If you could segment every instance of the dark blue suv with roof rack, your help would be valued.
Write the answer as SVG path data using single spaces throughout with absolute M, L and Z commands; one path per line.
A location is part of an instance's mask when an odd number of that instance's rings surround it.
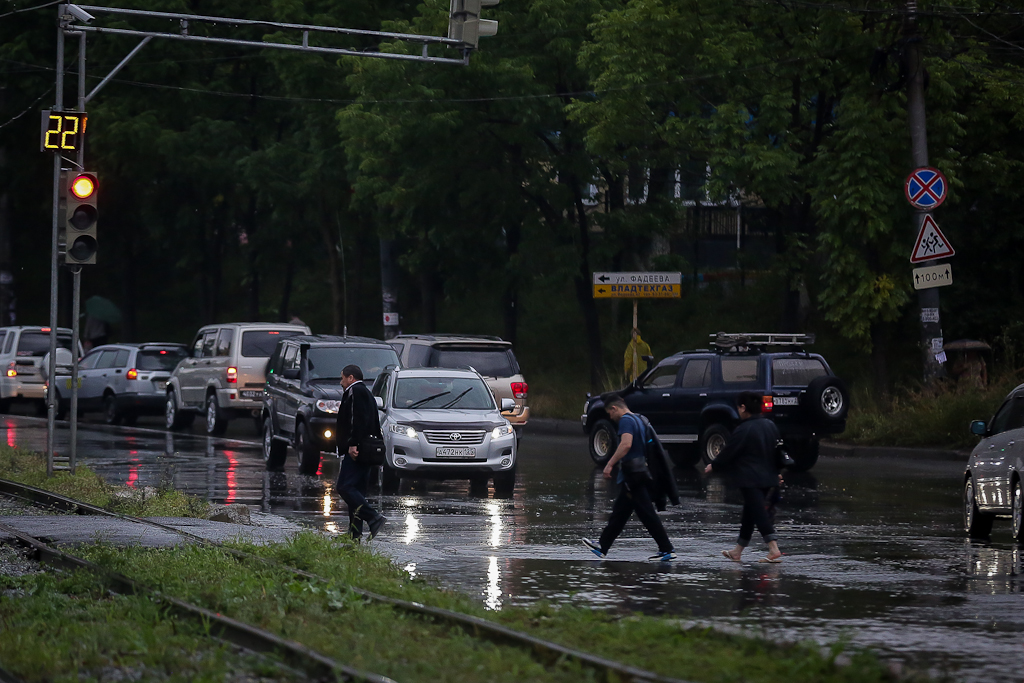
M 822 356 L 804 351 L 804 346 L 814 342 L 814 335 L 743 333 L 712 335 L 713 348 L 679 352 L 655 364 L 649 361 L 649 369 L 620 392 L 631 411 L 647 416 L 678 464 L 713 461 L 739 419 L 734 403 L 741 391 L 761 391 L 764 397 L 764 413 L 775 422 L 799 471 L 812 468 L 818 457 L 820 437 L 844 432 L 850 397 L 844 383 L 835 376 Z M 593 461 L 603 465 L 614 451 L 617 432 L 606 414 L 601 396 L 588 397 L 581 417 Z

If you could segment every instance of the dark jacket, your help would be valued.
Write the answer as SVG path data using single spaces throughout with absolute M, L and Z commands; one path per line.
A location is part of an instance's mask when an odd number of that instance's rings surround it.
M 653 427 L 646 416 L 639 415 L 644 427 L 647 440 L 645 451 L 649 470 L 653 480 L 650 486 L 652 498 L 658 511 L 665 511 L 667 503 L 679 506 L 680 502 L 678 487 L 673 472 L 672 462 Z
M 378 412 L 375 400 L 370 391 L 362 381 L 357 381 L 344 394 L 339 408 L 336 429 L 339 454 L 343 454 L 351 446 L 358 446 L 363 439 L 371 436 L 382 437 Z
M 728 474 L 733 484 L 739 487 L 767 488 L 777 486 L 779 471 L 777 466 L 776 449 L 780 435 L 775 423 L 762 417 L 751 417 L 740 423 L 732 433 L 722 450 L 712 464 L 713 471 Z

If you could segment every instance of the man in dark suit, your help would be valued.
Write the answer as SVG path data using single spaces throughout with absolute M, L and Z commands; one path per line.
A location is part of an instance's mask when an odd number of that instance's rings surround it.
M 380 424 L 375 399 L 363 382 L 363 374 L 361 368 L 355 365 L 348 365 L 342 371 L 341 385 L 345 388 L 337 419 L 337 442 L 339 455 L 343 457 L 337 486 L 339 493 L 347 504 L 350 521 L 350 532 L 355 539 L 361 539 L 364 521 L 368 523 L 370 541 L 377 535 L 387 520 L 383 515 L 368 504 L 365 497 L 371 468 L 359 462 L 359 444 L 368 437 L 382 438 Z

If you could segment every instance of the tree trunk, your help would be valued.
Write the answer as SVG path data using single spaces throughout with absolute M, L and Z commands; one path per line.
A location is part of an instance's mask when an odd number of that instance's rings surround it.
M 891 332 L 889 323 L 883 322 L 876 322 L 871 325 L 870 331 L 872 346 L 871 356 L 875 396 L 883 402 L 888 400 L 889 394 L 888 353 Z
M 507 268 L 507 276 L 502 301 L 504 332 L 504 338 L 516 346 L 518 337 L 519 287 L 519 275 L 514 266 Z M 506 263 L 513 264 L 519 261 L 516 257 L 519 252 L 522 235 L 522 218 L 520 214 L 517 219 L 509 222 L 505 229 L 506 253 Z

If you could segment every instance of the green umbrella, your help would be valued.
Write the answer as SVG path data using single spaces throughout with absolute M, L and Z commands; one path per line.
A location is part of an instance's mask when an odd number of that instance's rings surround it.
M 85 301 L 85 313 L 88 317 L 111 324 L 115 324 L 120 323 L 122 316 L 120 311 L 116 305 L 108 299 L 98 296 L 93 296 Z

